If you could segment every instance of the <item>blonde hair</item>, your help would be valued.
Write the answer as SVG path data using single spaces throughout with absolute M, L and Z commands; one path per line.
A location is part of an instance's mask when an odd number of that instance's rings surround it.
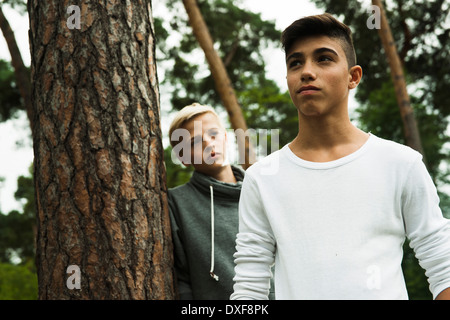
M 170 143 L 173 148 L 178 142 L 176 141 L 172 141 L 171 137 L 173 132 L 177 129 L 181 128 L 185 123 L 195 117 L 208 112 L 216 116 L 220 123 L 220 119 L 218 115 L 215 111 L 211 106 L 203 105 L 197 103 L 193 103 L 193 104 L 186 106 L 179 111 L 176 115 L 171 124 L 169 128 L 169 135 Z

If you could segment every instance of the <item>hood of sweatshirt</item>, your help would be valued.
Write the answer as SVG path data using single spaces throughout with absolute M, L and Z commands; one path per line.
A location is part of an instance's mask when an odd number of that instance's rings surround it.
M 197 189 L 206 194 L 210 194 L 210 187 L 212 186 L 214 190 L 214 196 L 216 199 L 231 200 L 238 200 L 240 196 L 241 189 L 241 185 L 244 177 L 244 171 L 240 168 L 232 165 L 232 170 L 235 177 L 237 181 L 237 184 L 219 181 L 207 175 L 194 171 L 190 181 Z

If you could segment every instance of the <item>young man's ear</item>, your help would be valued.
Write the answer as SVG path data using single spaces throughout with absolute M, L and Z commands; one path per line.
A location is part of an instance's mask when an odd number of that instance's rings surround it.
M 356 65 L 349 69 L 349 89 L 353 89 L 357 87 L 360 82 L 362 78 L 362 68 L 358 65 Z

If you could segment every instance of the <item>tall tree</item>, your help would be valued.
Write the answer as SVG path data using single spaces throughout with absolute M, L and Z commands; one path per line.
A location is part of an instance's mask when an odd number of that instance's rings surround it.
M 381 0 L 372 0 L 373 5 L 379 8 L 380 27 L 378 30 L 390 68 L 392 80 L 394 84 L 398 105 L 403 123 L 405 139 L 407 144 L 414 149 L 420 152 L 425 157 L 421 140 L 413 110 L 411 104 L 403 71 L 403 66 L 401 63 L 384 8 Z
M 169 299 L 174 298 L 172 245 L 168 211 L 160 125 L 159 92 L 154 53 L 154 32 L 151 1 L 84 1 L 68 10 L 69 2 L 57 0 L 29 0 L 32 91 L 35 127 L 33 137 L 35 158 L 34 177 L 36 193 L 37 226 L 37 267 L 40 299 Z M 78 279 L 82 289 L 66 285 L 72 269 L 68 267 L 74 265 L 79 268 Z
M 263 20 L 260 15 L 244 9 L 238 5 L 242 1 L 230 0 L 198 0 L 197 3 L 210 34 L 214 42 L 214 47 L 223 61 L 231 83 L 238 94 L 247 88 L 249 80 L 259 86 L 261 78 L 265 79 L 265 66 L 263 52 L 274 42 L 278 44 L 281 34 L 275 27 L 275 22 Z M 170 31 L 171 40 L 176 35 L 174 41 L 168 41 L 162 37 L 157 37 L 158 46 L 161 50 L 158 59 L 164 69 L 165 61 L 168 61 L 163 83 L 170 84 L 171 103 L 175 109 L 180 109 L 193 101 L 201 101 L 215 106 L 221 104 L 220 96 L 216 90 L 212 76 L 207 67 L 207 63 L 198 55 L 199 45 L 189 26 L 189 20 L 180 1 L 176 0 L 166 0 L 170 16 L 159 17 L 158 34 L 163 34 L 166 30 Z
M 32 118 L 33 120 L 33 109 L 31 103 L 31 88 L 30 77 L 29 72 L 23 61 L 19 48 L 16 41 L 14 33 L 6 17 L 3 12 L 2 8 L 2 4 L 0 4 L 0 29 L 1 29 L 7 44 L 11 57 L 11 61 L 15 71 L 16 84 L 18 88 L 26 111 L 30 122 L 30 126 L 33 127 Z M 23 1 L 17 0 L 11 0 L 3 2 L 12 5 L 24 5 Z
M 0 213 L 0 262 L 12 263 L 17 261 L 21 264 L 25 264 L 35 260 L 35 241 L 36 219 L 34 203 L 34 189 L 32 177 L 20 176 L 17 181 L 18 190 L 15 193 L 16 200 L 24 200 L 23 212 L 19 212 L 15 210 L 5 214 Z
M 222 60 L 214 48 L 214 43 L 209 32 L 208 28 L 198 7 L 196 0 L 182 0 L 186 9 L 193 32 L 200 46 L 203 50 L 210 67 L 211 73 L 216 85 L 216 88 L 228 113 L 229 119 L 232 126 L 235 130 L 240 129 L 245 133 L 248 128 L 245 120 L 234 89 Z M 255 162 L 255 157 L 254 148 L 247 139 L 242 135 L 238 137 L 238 145 L 246 147 L 238 150 L 244 150 L 244 154 L 240 158 L 244 160 L 243 167 L 247 168 Z

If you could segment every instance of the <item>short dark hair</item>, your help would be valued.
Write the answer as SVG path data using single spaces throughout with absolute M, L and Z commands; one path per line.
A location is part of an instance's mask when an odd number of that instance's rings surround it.
M 318 36 L 322 35 L 339 40 L 346 56 L 349 68 L 355 66 L 357 62 L 356 55 L 353 43 L 351 29 L 328 13 L 327 13 L 305 17 L 295 21 L 283 31 L 281 39 L 282 45 L 286 55 L 297 40 L 313 36 Z

